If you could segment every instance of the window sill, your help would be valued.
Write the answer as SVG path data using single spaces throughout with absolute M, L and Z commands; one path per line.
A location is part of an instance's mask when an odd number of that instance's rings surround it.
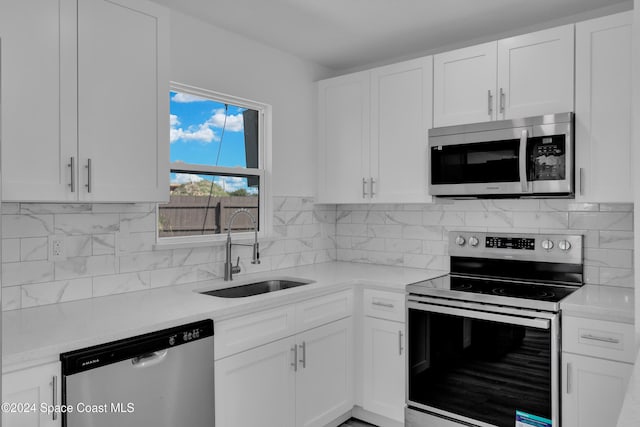
M 164 241 L 156 242 L 153 246 L 153 251 L 177 249 L 185 249 L 205 247 L 220 247 L 226 245 L 226 234 L 222 235 L 218 235 L 215 239 L 205 240 L 187 240 L 168 242 Z M 236 235 L 232 234 L 232 239 L 233 243 L 254 243 L 254 233 L 244 233 L 241 235 Z M 259 232 L 258 237 L 258 243 L 273 241 L 280 239 L 276 236 L 272 235 L 261 235 Z

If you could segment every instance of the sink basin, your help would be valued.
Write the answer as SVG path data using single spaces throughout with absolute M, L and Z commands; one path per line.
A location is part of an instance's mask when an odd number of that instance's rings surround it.
M 275 279 L 257 282 L 226 288 L 203 292 L 199 292 L 206 295 L 226 298 L 239 298 L 262 294 L 309 284 L 314 282 L 286 279 Z

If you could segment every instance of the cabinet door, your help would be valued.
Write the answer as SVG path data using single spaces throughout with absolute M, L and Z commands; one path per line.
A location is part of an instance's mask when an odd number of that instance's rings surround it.
M 78 120 L 80 196 L 83 201 L 118 201 L 123 202 L 168 201 L 169 159 L 169 130 L 168 29 L 168 13 L 165 9 L 145 0 L 85 0 L 78 3 Z
M 362 181 L 370 179 L 369 166 L 370 123 L 370 88 L 368 71 L 321 81 L 318 85 L 318 112 L 319 124 L 318 159 L 319 163 L 318 202 L 327 203 L 347 203 L 361 202 L 369 200 L 367 183 Z
M 567 353 L 563 353 L 562 427 L 598 427 L 615 425 L 625 396 L 628 381 L 634 365 Z
M 496 104 L 496 41 L 434 55 L 433 119 L 433 126 L 437 127 L 494 120 L 496 116 L 495 108 Z
M 350 317 L 306 332 L 298 335 L 298 374 L 296 380 L 296 427 L 318 427 L 323 426 L 352 409 L 354 403 L 353 388 L 353 333 L 352 318 Z
M 60 364 L 57 362 L 8 373 L 2 375 L 2 401 L 11 404 L 30 404 L 28 412 L 16 412 L 2 411 L 2 427 L 52 427 L 60 426 L 61 414 L 49 414 L 45 411 L 41 411 L 40 404 L 53 405 L 59 405 L 61 396 L 60 381 Z
M 498 119 L 507 119 L 573 111 L 574 69 L 574 25 L 564 26 L 505 39 L 498 41 Z
M 295 405 L 296 399 L 295 388 L 296 374 L 295 341 L 293 337 L 277 341 L 219 360 L 215 362 L 215 427 L 242 427 L 253 426 L 276 427 L 293 427 L 295 420 Z
M 576 103 L 575 114 L 576 166 L 576 197 L 582 201 L 617 202 L 633 202 L 632 182 L 631 128 L 632 60 L 632 30 L 633 12 L 627 12 L 582 22 L 576 25 Z
M 2 44 L 0 51 L 1 82 L 2 152 L 1 160 L 2 180 L 2 199 L 6 201 L 59 201 L 76 200 L 77 194 L 70 189 L 71 177 L 70 159 L 77 156 L 76 105 L 76 61 L 75 56 L 76 0 L 24 0 L 3 3 L 0 15 L 0 37 Z
M 370 187 L 373 192 L 372 198 L 378 202 L 421 202 L 430 201 L 427 191 L 427 174 L 428 170 L 427 155 L 427 131 L 431 127 L 432 107 L 432 56 L 374 69 L 371 73 L 371 177 L 375 180 Z
M 402 422 L 404 421 L 405 390 L 405 325 L 402 323 L 378 319 L 370 317 L 364 317 L 364 344 L 363 355 L 364 373 L 363 408 L 374 413 Z

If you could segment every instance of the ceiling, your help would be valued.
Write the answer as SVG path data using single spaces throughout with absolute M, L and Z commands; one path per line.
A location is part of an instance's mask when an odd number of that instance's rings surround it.
M 557 20 L 596 9 L 630 3 L 625 0 L 239 0 L 153 0 L 178 11 L 199 18 L 216 26 L 242 35 L 337 71 L 357 68 L 413 56 L 439 48 L 498 34 L 513 32 L 536 24 Z

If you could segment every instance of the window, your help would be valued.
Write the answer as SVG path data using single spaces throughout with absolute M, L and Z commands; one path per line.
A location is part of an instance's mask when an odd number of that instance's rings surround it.
M 247 209 L 255 219 L 259 231 L 265 230 L 266 193 L 265 172 L 265 120 L 269 119 L 269 106 L 184 85 L 172 84 L 170 95 L 170 202 L 158 206 L 158 238 L 164 242 L 211 241 L 216 235 L 227 234 L 229 217 L 238 209 Z M 247 215 L 239 215 L 231 226 L 231 233 L 253 232 L 253 223 Z

